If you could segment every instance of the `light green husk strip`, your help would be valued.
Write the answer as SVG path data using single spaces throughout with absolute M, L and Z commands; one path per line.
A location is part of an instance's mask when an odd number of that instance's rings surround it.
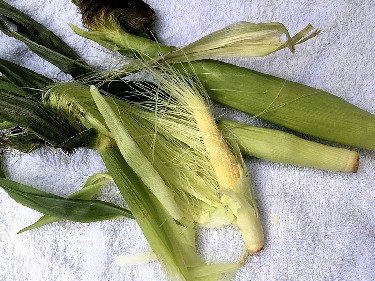
M 234 263 L 230 264 L 209 264 L 193 268 L 191 271 L 192 275 L 195 277 L 194 281 L 227 281 L 231 280 L 234 275 L 235 272 L 240 268 L 241 264 L 237 263 Z
M 89 177 L 82 188 L 68 197 L 68 199 L 81 199 L 86 200 L 91 199 L 98 194 L 101 189 L 114 179 L 108 174 L 106 173 L 98 173 Z M 18 234 L 49 224 L 61 220 L 57 217 L 55 217 L 48 215 L 43 215 L 40 219 L 31 225 L 20 230 Z
M 194 276 L 194 280 L 197 281 L 201 280 L 204 281 L 210 281 L 208 280 L 216 281 L 220 280 L 222 281 L 227 280 L 231 280 L 236 270 L 240 269 L 241 263 L 233 263 L 231 264 L 207 264 L 199 266 L 193 267 L 190 270 L 192 276 Z M 148 251 L 135 254 L 123 256 L 115 256 L 114 259 L 117 265 L 120 266 L 139 265 L 143 264 L 157 260 L 157 257 L 153 251 Z
M 242 152 L 249 155 L 275 162 L 285 163 L 325 170 L 348 172 L 354 172 L 358 171 L 359 155 L 357 152 L 341 148 L 333 147 L 310 141 L 303 139 L 291 134 L 277 130 L 240 124 L 229 120 L 221 120 L 218 124 L 221 129 L 226 133 L 227 137 L 232 138 L 239 146 Z
M 240 22 L 228 26 L 225 28 L 210 34 L 184 47 L 165 55 L 163 59 L 166 63 L 190 62 L 210 58 L 237 57 L 259 57 L 267 55 L 287 47 L 294 53 L 294 46 L 309 37 L 310 38 L 316 35 L 319 31 L 314 31 L 314 29 L 310 24 L 293 38 L 290 36 L 285 26 L 280 23 L 263 23 L 257 24 L 246 22 Z M 284 43 L 279 40 L 282 35 L 285 35 L 287 39 Z

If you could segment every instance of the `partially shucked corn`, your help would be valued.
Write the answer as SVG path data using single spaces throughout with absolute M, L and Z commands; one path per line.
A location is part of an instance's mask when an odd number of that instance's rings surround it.
M 236 218 L 235 222 L 240 229 L 248 251 L 251 253 L 255 253 L 261 250 L 264 245 L 264 239 L 263 232 L 255 202 L 254 197 L 250 195 L 252 191 L 246 169 L 242 164 L 241 160 L 238 162 L 239 152 L 236 156 L 229 148 L 227 142 L 218 128 L 211 114 L 203 103 L 196 99 L 192 104 L 194 115 L 199 129 L 202 134 L 202 139 L 215 174 L 220 188 L 223 193 L 222 202 L 230 208 Z
M 155 88 L 146 89 L 141 94 L 149 97 L 142 102 L 138 103 L 101 95 L 95 87 L 90 88 L 73 83 L 61 84 L 51 88 L 45 96 L 44 103 L 64 115 L 74 117 L 68 122 L 75 124 L 79 123 L 88 128 L 97 128 L 97 130 L 115 143 L 125 160 L 136 174 L 162 204 L 170 216 L 186 226 L 195 222 L 202 225 L 217 226 L 230 223 L 234 223 L 239 227 L 249 252 L 254 253 L 260 250 L 264 244 L 263 233 L 248 173 L 236 143 L 228 144 L 217 127 L 202 89 L 192 80 L 169 68 L 162 70 L 148 70 L 156 81 Z

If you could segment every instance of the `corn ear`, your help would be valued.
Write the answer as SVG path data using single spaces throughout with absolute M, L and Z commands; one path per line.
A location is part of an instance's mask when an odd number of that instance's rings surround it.
M 303 139 L 294 135 L 284 132 L 278 130 L 241 124 L 228 120 L 221 120 L 218 124 L 221 129 L 225 132 L 227 137 L 232 138 L 239 145 L 241 152 L 251 156 L 276 162 L 292 164 L 300 166 L 315 168 L 325 170 L 345 172 L 357 172 L 359 163 L 359 154 L 355 151 L 334 147 Z
M 373 150 L 375 149 L 375 116 L 335 96 L 324 91 L 244 68 L 213 60 L 191 61 L 188 56 L 181 55 L 179 59 L 189 63 L 177 63 L 178 60 L 173 58 L 173 66 L 184 74 L 187 72 L 191 75 L 197 76 L 211 99 L 216 102 L 258 117 L 268 121 L 311 136 L 351 146 Z M 143 53 L 147 56 L 155 58 L 160 54 L 164 54 L 166 58 L 174 52 L 178 53 L 174 47 L 165 48 L 150 40 L 145 44 L 146 48 L 139 49 L 135 43 L 131 48 L 131 53 Z M 302 43 L 316 35 L 317 31 L 308 34 L 310 28 L 309 26 L 289 40 L 289 43 Z M 105 42 L 107 47 L 116 49 L 117 41 L 121 43 L 121 38 L 106 38 Z M 127 48 L 133 39 L 129 37 L 123 37 L 131 40 L 122 46 Z M 80 35 L 87 37 L 87 33 L 81 32 Z M 98 34 L 93 35 L 90 39 L 94 40 Z
M 248 251 L 251 253 L 255 253 L 261 250 L 264 245 L 264 240 L 263 231 L 260 220 L 249 177 L 247 173 L 247 169 L 243 164 L 240 153 L 234 154 L 224 139 L 207 107 L 198 96 L 190 101 L 193 112 L 195 118 L 210 162 L 218 183 L 220 190 L 223 194 L 221 199 L 224 205 L 228 207 L 233 213 L 235 217 L 235 222 L 240 229 Z M 232 148 L 236 151 L 236 147 Z
M 257 208 L 247 172 L 247 168 L 243 164 L 242 158 L 235 144 L 230 148 L 218 128 L 211 113 L 210 108 L 199 93 L 199 87 L 194 88 L 193 83 L 188 86 L 178 81 L 190 81 L 175 74 L 175 82 L 188 101 L 187 104 L 194 119 L 209 162 L 215 178 L 217 182 L 219 192 L 223 193 L 221 200 L 222 204 L 230 209 L 235 217 L 234 221 L 240 229 L 249 252 L 255 253 L 262 249 L 264 244 L 263 230 L 260 221 Z M 178 90 L 170 86 L 174 96 L 178 96 Z M 195 94 L 190 93 L 191 91 Z

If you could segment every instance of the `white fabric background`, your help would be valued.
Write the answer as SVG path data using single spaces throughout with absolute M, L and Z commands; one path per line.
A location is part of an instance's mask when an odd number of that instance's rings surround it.
M 266 245 L 263 251 L 251 258 L 238 272 L 233 280 L 375 280 L 375 152 L 360 150 L 361 155 L 359 171 L 355 174 L 334 173 L 273 163 L 246 157 L 259 204 L 266 237 Z M 375 96 L 374 65 L 375 9 L 371 0 L 314 1 L 230 0 L 194 0 L 188 1 L 166 0 L 148 0 L 155 8 L 159 18 L 156 28 L 163 43 L 180 46 L 231 23 L 242 20 L 257 22 L 281 21 L 294 33 L 309 23 L 322 30 L 321 35 L 298 47 L 294 56 L 285 49 L 266 58 L 231 60 L 238 64 L 326 90 L 345 99 L 370 112 L 375 114 Z M 165 280 L 161 267 L 157 262 L 145 265 L 121 268 L 113 262 L 113 255 L 135 253 L 149 247 L 135 221 L 123 220 L 84 224 L 69 222 L 56 223 L 18 236 L 17 231 L 35 221 L 40 215 L 36 212 L 20 205 L 11 200 L 4 191 L 0 190 L 0 280 L 60 281 L 145 280 Z M 89 175 L 105 169 L 96 151 L 82 150 L 69 154 L 58 150 L 42 149 L 29 154 L 7 152 L 4 161 L 8 175 L 15 180 L 61 195 L 67 195 L 79 188 Z M 64 39 L 81 55 L 97 66 L 103 65 L 103 61 L 112 62 L 119 59 L 92 43 L 79 38 L 66 26 L 68 22 L 81 25 L 77 9 L 67 0 L 6 0 L 44 24 Z M 198 251 L 210 262 L 235 261 L 241 251 L 242 241 L 236 229 L 229 227 L 223 229 L 198 231 Z M 36 57 L 21 43 L 0 34 L 0 56 L 57 79 L 67 79 L 56 68 Z M 100 197 L 113 202 L 121 202 L 115 187 L 107 187 Z M 232 117 L 244 120 L 250 118 L 242 114 L 229 112 Z

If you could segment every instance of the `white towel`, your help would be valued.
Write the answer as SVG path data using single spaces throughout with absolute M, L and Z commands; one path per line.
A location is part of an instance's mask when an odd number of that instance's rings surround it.
M 264 250 L 249 259 L 232 280 L 359 280 L 366 281 L 375 280 L 375 156 L 372 151 L 358 150 L 361 154 L 359 171 L 355 174 L 334 173 L 273 163 L 252 158 L 246 158 L 258 202 L 265 231 L 266 243 Z M 159 18 L 156 26 L 160 41 L 166 44 L 182 46 L 210 32 L 237 21 L 267 22 L 278 21 L 284 23 L 293 34 L 309 23 L 322 30 L 319 36 L 297 47 L 296 53 L 292 54 L 286 49 L 266 58 L 230 60 L 234 63 L 322 89 L 341 97 L 370 112 L 375 114 L 375 70 L 374 66 L 375 56 L 375 8 L 371 0 L 342 1 L 242 0 L 148 0 L 155 9 Z M 136 223 L 130 219 L 84 224 L 69 222 L 58 222 L 36 230 L 16 235 L 17 231 L 34 222 L 41 215 L 14 202 L 4 191 L 0 189 L 0 280 L 47 281 L 166 280 L 162 268 L 157 262 L 137 266 L 117 267 L 112 256 L 137 253 L 148 249 L 148 244 Z M 3 159 L 7 173 L 12 179 L 61 195 L 67 195 L 78 189 L 89 175 L 106 169 L 96 152 L 91 150 L 79 150 L 71 154 L 51 149 L 41 149 L 28 154 L 8 152 Z M 94 44 L 78 37 L 67 26 L 68 21 L 80 26 L 80 17 L 76 7 L 67 0 L 6 0 L 49 28 L 64 39 L 81 55 L 95 65 L 100 66 L 105 61 L 113 62 L 118 58 Z M 220 229 L 200 230 L 198 236 L 198 250 L 208 262 L 222 262 L 235 261 L 241 253 L 243 243 L 237 230 L 233 226 Z M 54 67 L 35 56 L 21 43 L 0 34 L 0 57 L 19 63 L 41 73 L 57 79 L 69 79 Z M 101 198 L 118 203 L 122 202 L 114 186 L 105 189 Z M 250 117 L 231 111 L 230 116 L 245 120 Z

